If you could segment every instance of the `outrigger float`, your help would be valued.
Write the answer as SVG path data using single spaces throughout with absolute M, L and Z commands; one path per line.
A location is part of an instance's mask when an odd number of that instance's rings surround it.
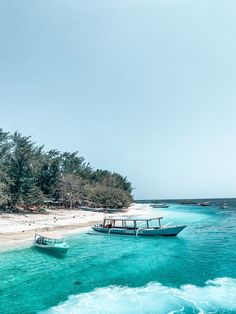
M 145 236 L 175 236 L 179 234 L 186 226 L 186 225 L 169 226 L 170 222 L 164 225 L 161 225 L 161 221 L 164 217 L 159 217 L 146 219 L 142 218 L 122 217 L 117 218 L 104 218 L 103 223 L 95 225 L 92 228 L 93 230 L 100 233 L 105 233 L 109 235 L 113 234 L 122 235 Z M 159 221 L 158 222 L 157 226 L 153 226 L 155 221 Z
M 33 241 L 34 246 L 35 246 L 41 249 L 56 253 L 65 254 L 66 254 L 69 248 L 63 237 L 59 236 L 55 236 L 54 234 L 46 233 L 42 234 L 35 234 L 34 243 Z

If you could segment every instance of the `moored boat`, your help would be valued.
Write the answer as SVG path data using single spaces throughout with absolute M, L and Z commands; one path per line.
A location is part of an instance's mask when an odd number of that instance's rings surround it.
M 104 208 L 102 207 L 103 208 L 88 207 L 84 206 L 80 206 L 79 209 L 86 211 L 99 212 L 104 212 Z
M 123 211 L 126 209 L 124 208 L 100 208 L 86 207 L 81 206 L 78 208 L 85 211 L 100 212 L 109 213 L 113 213 Z
M 202 202 L 198 204 L 201 206 L 211 206 L 211 203 L 207 201 L 208 202 Z
M 163 217 L 150 218 L 144 219 L 146 218 L 119 217 L 117 218 L 104 218 L 103 223 L 101 224 L 94 225 L 92 229 L 97 232 L 102 233 L 106 233 L 110 235 L 113 234 L 127 235 L 140 236 L 175 236 L 181 232 L 186 226 L 186 225 L 169 226 L 170 223 L 161 226 L 161 220 Z M 155 221 L 158 221 L 157 225 L 155 225 Z
M 226 203 L 224 203 L 220 205 L 220 208 L 223 209 L 227 209 L 228 208 L 228 204 Z
M 180 204 L 187 205 L 197 205 L 197 201 L 189 200 L 182 200 L 181 199 Z
M 34 246 L 35 246 L 41 249 L 57 253 L 66 254 L 69 248 L 68 244 L 65 242 L 64 238 L 60 236 L 56 236 L 53 234 L 47 233 L 43 233 L 45 234 L 35 234 L 34 243 L 33 241 Z
M 151 207 L 156 208 L 167 208 L 170 206 L 168 204 L 162 203 L 158 203 L 154 204 L 151 204 Z

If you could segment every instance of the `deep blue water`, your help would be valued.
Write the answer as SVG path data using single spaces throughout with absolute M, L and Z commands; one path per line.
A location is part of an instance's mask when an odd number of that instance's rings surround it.
M 151 238 L 116 236 L 94 236 L 86 234 L 81 234 L 67 239 L 71 247 L 66 257 L 62 258 L 40 252 L 34 248 L 28 248 L 0 253 L 0 314 L 26 313 L 135 313 L 236 313 L 236 212 L 235 201 L 228 199 L 229 209 L 220 209 L 217 201 L 210 207 L 183 205 L 172 203 L 168 209 L 149 209 L 150 214 L 163 212 L 166 218 L 164 223 L 169 221 L 180 224 L 185 224 L 189 226 L 175 238 Z

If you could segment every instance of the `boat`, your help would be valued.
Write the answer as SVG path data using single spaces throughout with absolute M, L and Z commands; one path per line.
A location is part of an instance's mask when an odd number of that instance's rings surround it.
M 96 232 L 101 233 L 105 233 L 109 235 L 114 234 L 124 235 L 143 236 L 175 236 L 181 232 L 187 225 L 169 226 L 170 222 L 164 225 L 161 225 L 161 221 L 164 217 L 148 218 L 139 218 L 125 217 L 111 218 L 107 217 L 109 218 L 104 218 L 103 223 L 95 225 L 91 228 Z M 157 224 L 154 223 L 157 222 Z
M 179 204 L 188 205 L 197 205 L 197 202 L 192 200 L 183 200 L 179 202 L 181 203 Z
M 98 212 L 111 213 L 120 212 L 126 210 L 123 208 L 98 208 L 88 207 L 84 207 L 80 206 L 79 209 L 86 211 Z
M 209 202 L 203 202 L 198 204 L 201 206 L 211 206 L 211 203 Z
M 224 203 L 220 205 L 220 208 L 223 209 L 227 209 L 228 208 L 228 204 L 226 203 Z
M 47 233 L 43 233 L 45 234 L 35 234 L 33 245 L 41 249 L 57 253 L 66 254 L 69 248 L 68 244 L 65 241 L 63 237 L 53 234 Z
M 82 210 L 86 211 L 99 212 L 104 212 L 104 208 L 98 208 L 92 207 L 80 206 L 79 209 Z
M 167 208 L 170 206 L 164 203 L 158 203 L 156 204 L 151 204 L 151 207 L 156 208 Z

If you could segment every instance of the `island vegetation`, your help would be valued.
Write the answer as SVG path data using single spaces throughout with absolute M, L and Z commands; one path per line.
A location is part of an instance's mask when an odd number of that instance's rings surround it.
M 80 206 L 99 207 L 120 208 L 128 206 L 132 201 L 131 191 L 132 192 L 131 183 L 124 177 L 118 173 L 100 169 L 94 170 L 88 162 L 76 152 L 60 152 L 55 149 L 49 151 L 45 151 L 43 146 L 37 146 L 32 140 L 30 136 L 24 136 L 18 132 L 11 134 L 0 129 L 0 207 L 4 210 L 15 210 L 22 208 L 37 210 L 43 207 L 55 205 L 67 208 L 75 208 Z

